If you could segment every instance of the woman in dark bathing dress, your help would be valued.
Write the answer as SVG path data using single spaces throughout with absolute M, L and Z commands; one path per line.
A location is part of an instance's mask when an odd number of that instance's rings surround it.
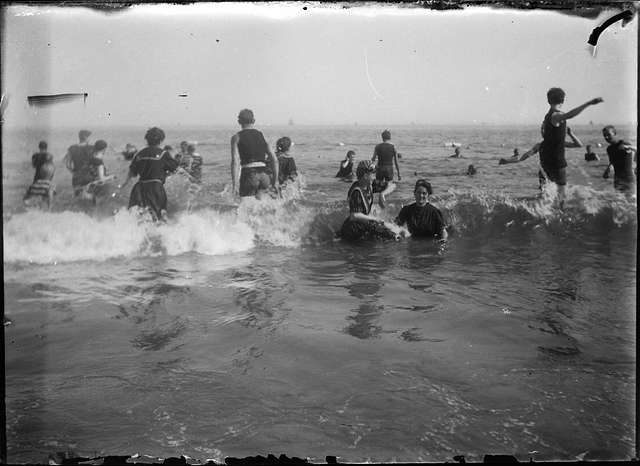
M 175 171 L 178 167 L 178 162 L 160 147 L 165 138 L 164 132 L 160 128 L 154 127 L 147 131 L 145 136 L 148 146 L 138 152 L 135 156 L 130 165 L 128 176 L 121 188 L 127 185 L 130 179 L 139 176 L 139 180 L 134 186 L 130 194 L 129 207 L 138 206 L 148 209 L 156 220 L 166 218 L 167 199 L 164 184 L 167 174 Z
M 373 175 L 376 171 L 375 166 L 371 161 L 366 160 L 359 163 L 356 172 L 358 180 L 352 184 L 348 192 L 348 200 L 350 213 L 348 218 L 344 222 L 341 228 L 340 235 L 344 240 L 356 241 L 366 239 L 397 239 L 397 235 L 386 226 L 384 222 L 370 215 L 373 199 L 374 188 L 372 184 Z

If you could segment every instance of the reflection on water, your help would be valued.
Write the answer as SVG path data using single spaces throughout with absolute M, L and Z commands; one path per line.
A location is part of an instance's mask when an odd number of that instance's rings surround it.
M 354 314 L 347 317 L 347 320 L 353 322 L 347 326 L 345 330 L 348 334 L 360 339 L 374 338 L 378 336 L 382 330 L 382 326 L 374 324 L 378 319 L 384 310 L 384 306 L 366 303 L 362 303 L 354 312 Z
M 162 349 L 168 346 L 172 341 L 185 332 L 187 324 L 179 319 L 175 319 L 171 322 L 157 327 L 149 331 L 142 331 L 133 341 L 133 346 L 139 349 L 155 351 Z
M 230 278 L 230 286 L 234 288 L 234 302 L 243 312 L 244 318 L 239 322 L 244 326 L 267 330 L 272 333 L 286 320 L 287 314 L 291 309 L 286 305 L 286 296 L 293 291 L 293 285 L 278 277 L 275 272 L 259 265 L 253 265 L 249 268 L 241 270 L 234 270 Z

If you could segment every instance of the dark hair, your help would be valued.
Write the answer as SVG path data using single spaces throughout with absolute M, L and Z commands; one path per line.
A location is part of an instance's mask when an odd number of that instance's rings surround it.
M 196 148 L 196 145 L 192 143 L 189 143 L 187 146 L 187 152 L 190 153 L 194 152 Z
M 348 158 L 351 155 L 355 156 L 355 151 L 351 150 L 349 150 L 346 155 Z
M 414 193 L 418 188 L 419 187 L 424 187 L 427 191 L 428 194 L 431 195 L 433 191 L 432 192 L 432 187 L 430 183 L 427 180 L 423 179 L 419 179 L 418 181 L 417 179 L 414 189 Z
M 102 140 L 97 140 L 99 141 L 96 141 L 93 147 L 94 152 L 98 152 L 103 150 L 107 148 L 108 145 L 106 141 Z
M 145 135 L 145 139 L 150 146 L 156 146 L 160 144 L 165 138 L 165 134 L 163 130 L 157 127 L 152 127 L 147 131 Z
M 79 131 L 78 136 L 80 140 L 80 141 L 84 141 L 91 135 L 91 131 L 82 129 L 84 130 L 82 130 Z
M 387 129 L 385 129 L 381 134 L 381 136 L 384 142 L 385 141 L 391 139 L 391 134 L 389 130 Z
M 617 132 L 615 126 L 611 125 L 606 125 L 603 129 L 602 131 L 604 132 L 605 130 L 609 129 L 614 133 L 612 134 L 617 134 Z
M 564 102 L 565 98 L 565 92 L 560 88 L 552 88 L 548 90 L 547 95 L 547 99 L 549 104 L 559 104 Z
M 253 111 L 249 109 L 244 109 L 239 112 L 238 117 L 238 122 L 241 124 L 251 124 L 255 122 Z
M 40 141 L 38 146 L 40 150 L 41 149 L 47 149 L 48 145 L 46 141 Z
M 278 139 L 276 143 L 276 151 L 279 153 L 286 152 L 290 149 L 291 145 L 291 140 L 290 138 L 285 136 Z
M 164 151 L 172 151 L 173 149 L 174 148 L 170 145 L 165 145 L 163 148 Z
M 188 146 L 188 142 L 186 141 L 182 141 L 181 140 L 180 145 L 181 148 L 186 147 Z

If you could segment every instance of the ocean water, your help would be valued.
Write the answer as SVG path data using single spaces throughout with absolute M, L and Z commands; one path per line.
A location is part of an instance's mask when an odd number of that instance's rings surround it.
M 512 454 L 520 460 L 630 459 L 635 456 L 636 196 L 619 194 L 601 175 L 607 163 L 599 126 L 574 126 L 574 133 L 601 155 L 601 162 L 584 162 L 584 149 L 568 149 L 569 188 L 564 210 L 553 208 L 553 188 L 539 192 L 537 156 L 521 164 L 497 165 L 517 147 L 523 152 L 539 140 L 539 127 L 425 127 L 416 125 L 390 128 L 400 154 L 401 183 L 378 214 L 389 221 L 411 198 L 416 177 L 427 177 L 435 188 L 432 200 L 449 222 L 450 240 L 446 246 L 408 238 L 395 242 L 346 243 L 334 238 L 348 212 L 346 194 L 349 184 L 333 178 L 347 150 L 356 150 L 356 160 L 370 158 L 382 127 L 262 127 L 268 142 L 290 135 L 301 180 L 287 189 L 282 199 L 236 201 L 230 196 L 229 140 L 235 128 L 165 128 L 168 143 L 177 147 L 181 140 L 196 141 L 204 161 L 202 186 L 191 185 L 181 174 L 167 179 L 170 221 L 156 225 L 126 210 L 128 192 L 111 194 L 95 208 L 71 197 L 70 176 L 61 161 L 67 147 L 76 141 L 77 129 L 5 130 L 3 136 L 3 230 L 8 454 L 11 462 L 41 462 L 60 450 L 80 456 L 140 454 L 163 458 L 184 455 L 200 460 L 282 453 L 318 461 L 335 454 L 342 461 L 451 461 L 456 454 L 480 462 L 484 454 Z M 33 175 L 29 160 L 40 139 L 46 139 L 57 163 L 57 193 L 51 213 L 26 211 L 20 201 Z M 94 128 L 93 140 L 104 139 L 111 145 L 104 163 L 122 181 L 128 166 L 119 153 L 128 141 L 142 147 L 145 128 Z M 454 141 L 461 145 L 464 159 L 449 159 Z M 635 130 L 620 126 L 619 134 L 636 144 Z M 473 178 L 464 175 L 470 163 L 479 170 Z

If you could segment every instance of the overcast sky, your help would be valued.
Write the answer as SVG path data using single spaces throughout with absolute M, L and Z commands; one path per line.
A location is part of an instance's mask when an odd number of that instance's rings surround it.
M 290 118 L 298 124 L 475 124 L 539 124 L 547 109 L 546 91 L 555 85 L 566 89 L 566 110 L 598 95 L 606 101 L 578 117 L 575 123 L 636 122 L 638 17 L 622 29 L 619 22 L 601 34 L 595 58 L 585 44 L 592 29 L 617 11 L 606 12 L 594 20 L 552 12 L 478 8 L 444 12 L 393 6 L 340 9 L 334 6 L 288 4 L 273 5 L 240 4 L 138 5 L 120 13 L 102 13 L 82 8 L 33 7 L 17 6 L 6 8 L 3 43 L 3 92 L 11 97 L 3 119 L 9 125 L 172 125 L 235 125 L 239 109 L 252 108 L 259 124 L 286 124 Z M 44 109 L 29 108 L 27 95 L 88 92 L 86 105 L 81 100 Z

